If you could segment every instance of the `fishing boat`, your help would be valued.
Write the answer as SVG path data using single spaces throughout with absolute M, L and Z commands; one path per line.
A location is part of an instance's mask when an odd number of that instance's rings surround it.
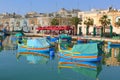
M 59 47 L 60 47 L 59 51 L 60 49 L 65 50 L 70 49 L 70 48 L 72 45 L 72 40 L 71 36 L 70 36 L 66 34 L 61 34 L 59 37 Z
M 45 53 L 50 52 L 51 48 L 51 46 L 49 42 L 48 42 L 46 38 L 34 38 L 32 39 L 28 39 L 24 42 L 22 44 L 18 44 L 18 50 L 23 51 L 21 52 L 27 51 L 32 52 Z
M 46 38 L 49 42 L 51 45 L 51 46 L 55 47 L 57 42 L 58 42 L 59 38 L 60 37 L 55 37 L 47 36 Z
M 102 51 L 101 52 L 102 47 L 100 50 L 99 44 L 96 42 L 92 43 L 94 42 L 90 43 L 78 44 L 74 44 L 73 46 L 72 42 L 72 38 L 70 36 L 66 35 L 61 35 L 59 39 L 58 48 L 59 55 L 57 56 L 62 57 L 69 59 L 71 59 L 75 61 L 99 61 L 103 58 L 101 57 Z
M 55 37 L 47 36 L 46 38 L 51 42 L 53 43 L 58 41 L 59 37 Z
M 120 44 L 108 42 L 108 49 L 115 48 L 120 48 Z
M 60 45 L 58 45 L 59 51 L 59 55 L 57 56 L 62 57 L 74 60 L 75 61 L 100 61 L 102 58 L 101 54 L 98 49 L 98 44 L 97 43 L 93 43 L 91 44 L 88 43 L 84 44 L 78 44 L 74 45 L 72 48 L 69 48 L 65 50 L 61 49 Z

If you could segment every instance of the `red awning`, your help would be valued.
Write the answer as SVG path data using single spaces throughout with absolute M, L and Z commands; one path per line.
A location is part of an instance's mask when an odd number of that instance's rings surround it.
M 38 27 L 37 30 L 71 30 L 70 26 L 46 26 L 44 27 Z
M 37 27 L 39 28 L 35 28 L 38 30 L 42 30 L 42 27 Z

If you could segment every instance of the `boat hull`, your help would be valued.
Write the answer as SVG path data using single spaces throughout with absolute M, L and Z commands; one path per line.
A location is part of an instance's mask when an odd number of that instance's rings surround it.
M 94 56 L 89 55 L 91 56 L 87 55 L 88 56 L 81 55 L 77 56 L 69 53 L 67 54 L 61 53 L 60 52 L 58 56 L 62 58 L 70 59 L 74 61 L 100 61 L 102 58 L 102 56 L 92 55 Z

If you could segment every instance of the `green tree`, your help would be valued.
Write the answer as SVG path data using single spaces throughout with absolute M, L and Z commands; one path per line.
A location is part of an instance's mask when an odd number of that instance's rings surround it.
M 59 25 L 59 20 L 57 18 L 53 18 L 51 21 L 51 25 Z
M 108 17 L 107 15 L 103 15 L 99 20 L 99 21 L 101 24 L 103 28 L 103 35 L 105 32 L 105 27 L 106 27 L 111 24 L 110 20 L 111 21 Z
M 120 17 L 117 22 L 114 24 L 119 27 L 120 27 Z
M 86 32 L 87 36 L 89 33 L 89 29 L 90 25 L 93 25 L 94 24 L 94 20 L 91 18 L 87 18 L 84 22 L 84 23 L 87 27 Z
M 71 20 L 71 24 L 74 25 L 75 29 L 74 27 L 75 30 L 74 31 L 75 33 L 73 34 L 77 34 L 77 28 L 78 24 L 81 24 L 82 20 L 81 18 L 76 17 L 72 17 Z

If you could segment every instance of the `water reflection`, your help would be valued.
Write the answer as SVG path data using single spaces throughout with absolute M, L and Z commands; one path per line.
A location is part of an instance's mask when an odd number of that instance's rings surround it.
M 114 66 L 120 66 L 120 48 L 111 48 L 113 49 L 109 49 L 109 51 L 104 54 L 104 58 L 103 61 L 105 62 L 102 62 L 108 66 L 111 66 L 109 65 Z
M 38 64 L 45 63 L 46 64 L 49 60 L 49 54 L 48 53 L 44 54 L 37 53 L 29 52 L 21 52 L 16 55 L 16 56 L 19 61 L 20 59 L 20 57 L 26 57 L 26 59 L 28 62 L 29 63 L 34 64 Z
M 57 63 L 57 61 L 58 57 L 55 58 L 57 59 L 55 59 L 51 57 L 50 58 L 50 53 L 35 53 L 32 51 L 30 52 L 18 52 L 16 55 L 18 61 L 22 60 L 23 56 L 29 64 L 45 64 L 49 65 L 47 66 L 43 66 L 46 68 L 41 67 L 39 67 L 43 65 L 37 65 L 37 71 L 36 70 L 36 66 L 35 69 L 32 68 L 34 67 L 31 67 L 35 65 L 28 66 L 29 65 L 24 64 L 24 66 L 21 64 L 17 64 L 16 62 L 13 64 L 13 63 L 15 60 L 12 61 L 12 64 L 9 64 L 9 65 L 18 65 L 15 67 L 19 69 L 18 70 L 21 68 L 24 72 L 25 66 L 26 65 L 26 69 L 31 70 L 31 69 L 35 70 L 35 71 L 33 74 L 36 78 L 36 74 L 41 74 L 39 73 L 40 71 L 43 70 L 43 71 L 46 70 L 45 74 L 50 72 L 49 71 L 50 70 L 52 71 L 49 73 L 53 73 L 51 74 L 53 77 L 57 77 L 54 75 L 57 75 L 57 70 L 59 70 L 61 72 L 63 70 L 68 72 L 71 71 L 71 73 L 70 73 L 72 77 L 72 73 L 74 77 L 74 73 L 75 71 L 75 73 L 79 75 L 80 74 L 81 76 L 81 74 L 89 78 L 94 78 L 94 79 L 98 78 L 102 78 L 104 75 L 105 77 L 106 78 L 101 80 L 111 80 L 109 79 L 105 79 L 108 77 L 105 75 L 109 74 L 108 75 L 110 74 L 109 71 L 113 71 L 115 72 L 112 74 L 114 77 L 118 74 L 119 74 L 119 72 L 117 73 L 116 74 L 115 70 L 112 70 L 110 66 L 109 68 L 105 66 L 104 66 L 102 70 L 101 62 L 81 62 L 79 61 L 75 62 L 71 60 L 62 58 L 61 57 Z M 102 54 L 103 58 L 102 63 L 103 61 L 102 66 L 105 62 L 105 65 L 112 65 L 117 66 L 115 65 L 119 66 L 120 64 L 120 49 L 118 48 L 117 48 L 113 50 L 112 49 L 108 50 L 108 48 L 106 44 L 105 43 L 103 48 L 104 50 L 104 54 Z M 0 62 L 1 61 L 3 60 L 1 59 L 5 59 L 8 60 L 6 59 L 11 58 L 9 60 L 15 59 L 9 54 L 5 55 L 2 55 Z M 51 64 L 55 69 L 55 70 L 48 69 L 48 66 L 49 66 L 49 68 Z M 16 43 L 14 43 L 14 38 L 11 38 L 12 41 L 8 41 L 9 42 L 16 45 Z M 53 63 L 48 64 L 51 59 L 54 59 Z M 118 69 L 114 67 L 112 67 L 118 71 L 120 69 Z M 3 70 L 1 66 L 1 68 L 2 72 L 3 72 L 4 72 L 4 68 Z M 2 73 L 2 74 L 6 76 L 6 70 L 4 74 Z M 13 66 L 11 69 L 9 66 L 9 70 L 12 70 Z M 85 80 L 85 79 L 83 79 L 79 78 L 78 80 L 80 79 L 81 80 Z M 10 55 L 9 57 L 5 58 L 6 56 Z M 8 64 L 7 62 L 9 61 L 7 61 L 5 62 L 4 63 Z M 63 75 L 67 75 L 68 74 L 63 74 L 62 76 L 63 78 Z M 65 70 L 63 69 L 68 69 L 69 71 Z M 51 80 L 57 80 L 52 78 Z M 60 80 L 65 80 L 63 79 L 57 79 Z M 16 75 L 16 70 L 14 71 L 15 73 Z M 87 79 L 86 80 L 90 80 L 91 79 Z M 56 71 L 57 66 L 58 68 Z M 7 44 L 7 43 L 6 41 L 6 46 Z M 18 71 L 19 74 L 20 71 Z M 28 74 L 30 72 L 26 73 Z M 38 73 L 34 73 L 36 72 L 38 72 Z M 99 75 L 100 73 L 101 75 L 101 76 Z M 10 50 L 9 52 L 11 53 Z M 21 74 L 23 73 L 22 71 Z M 74 71 L 73 73 L 72 71 Z M 45 78 L 44 80 L 46 80 Z M 48 78 L 47 80 L 49 80 Z M 68 80 L 70 80 L 69 78 Z M 57 64 L 59 65 L 56 65 Z
M 72 69 L 74 71 L 84 75 L 91 78 L 97 79 L 100 72 L 101 72 L 102 68 L 101 62 L 86 62 L 88 61 L 84 62 L 82 62 L 78 61 L 80 62 L 75 62 L 71 60 L 63 58 L 60 58 L 58 63 L 58 67 L 60 70 L 63 69 L 67 68 L 68 69 Z
M 107 65 L 120 65 L 120 48 L 115 48 L 112 52 L 112 49 L 109 50 L 108 47 L 107 43 L 106 45 L 105 43 L 103 48 L 104 50 L 104 54 L 102 55 L 104 59 L 103 58 L 103 63 L 105 63 Z M 4 49 L 14 49 L 17 47 L 16 40 L 15 36 L 12 35 L 7 38 L 6 39 L 3 44 Z M 2 47 L 0 47 L 0 52 L 2 49 Z M 8 47 L 9 47 L 10 48 L 8 48 Z M 112 55 L 112 53 L 113 53 L 113 54 Z M 113 58 L 113 56 L 114 56 L 114 57 Z

